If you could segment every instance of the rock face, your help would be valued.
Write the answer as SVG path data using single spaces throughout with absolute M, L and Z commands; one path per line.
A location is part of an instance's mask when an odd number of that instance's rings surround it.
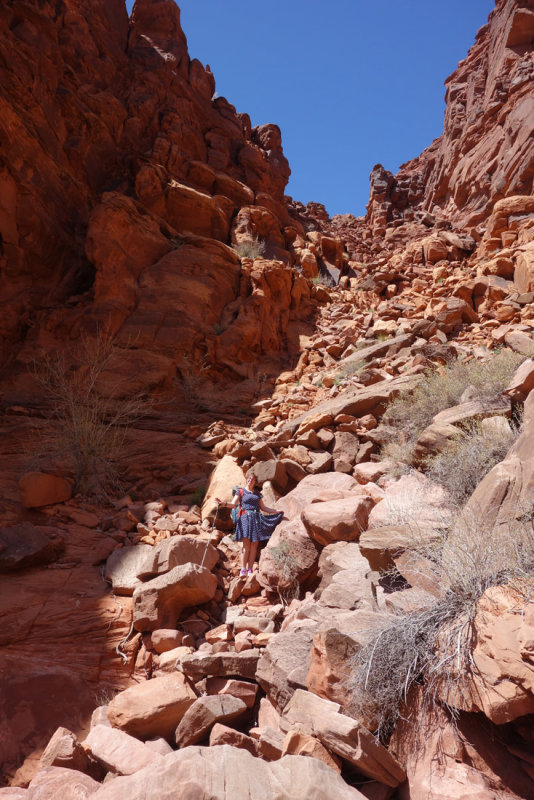
M 534 10 L 531 0 L 500 0 L 469 54 L 448 82 L 444 135 L 394 177 L 378 165 L 372 172 L 368 217 L 330 217 L 319 203 L 301 204 L 283 196 L 289 173 L 277 125 L 253 126 L 215 91 L 212 72 L 190 57 L 174 0 L 137 0 L 129 20 L 122 0 L 4 3 L 0 11 L 0 140 L 0 339 L 2 350 L 0 437 L 0 732 L 2 797 L 190 798 L 374 798 L 534 797 L 531 719 L 533 715 L 532 498 L 534 276 L 532 170 L 532 42 Z M 141 418 L 120 417 L 121 451 L 110 463 L 124 468 L 123 485 L 91 501 L 80 490 L 75 453 L 27 455 L 38 433 L 43 442 L 68 432 L 60 411 L 72 377 L 96 389 L 106 439 L 111 415 L 140 395 Z M 405 705 L 387 747 L 375 735 L 388 681 L 428 636 L 417 627 L 431 621 L 447 645 L 453 610 L 469 623 L 454 644 L 473 668 L 458 680 L 448 651 L 439 661 L 448 678 L 435 686 L 436 726 L 418 750 L 413 727 L 432 721 L 418 703 L 429 676 L 413 662 L 401 698 Z M 523 430 L 504 460 L 485 476 L 460 514 L 443 488 L 425 476 L 429 460 L 477 423 L 484 432 L 508 436 L 524 405 Z M 240 575 L 241 544 L 232 540 L 229 512 L 215 509 L 249 473 L 261 482 L 265 505 L 285 513 L 250 574 Z M 505 380 L 487 370 L 482 401 L 475 385 L 431 397 L 420 429 L 411 418 L 401 430 L 386 409 L 400 394 L 408 410 L 429 370 L 448 372 L 448 362 L 479 367 L 496 347 L 510 358 Z M 369 706 L 354 695 L 360 671 L 369 672 L 368 646 L 380 629 L 381 692 Z M 111 341 L 102 373 L 76 359 L 83 344 L 98 348 Z M 62 397 L 52 393 L 35 364 L 63 366 Z M 515 552 L 527 579 L 506 585 Z M 413 456 L 403 451 L 412 424 L 416 430 Z M 93 472 L 105 468 L 92 450 Z M 410 644 L 395 645 L 401 627 Z
M 446 81 L 446 108 L 443 134 L 417 158 L 403 166 L 395 177 L 377 164 L 372 171 L 368 218 L 376 231 L 384 229 L 391 220 L 411 220 L 418 212 L 438 214 L 465 228 L 475 227 L 485 220 L 497 200 L 510 195 L 527 195 L 532 193 L 534 147 L 530 134 L 534 112 L 532 93 L 533 68 L 532 37 L 534 30 L 534 8 L 529 0 L 498 0 L 486 24 L 481 27 L 467 56 Z M 480 164 L 488 165 L 489 169 L 481 171 Z
M 35 8 L 2 8 L 2 138 L 10 155 L 0 173 L 3 321 L 0 336 L 5 344 L 18 346 L 25 327 L 24 318 L 38 312 L 43 298 L 52 306 L 76 295 L 75 313 L 61 313 L 46 324 L 59 349 L 64 335 L 76 337 L 92 317 L 108 324 L 124 346 L 121 372 L 132 374 L 142 358 L 144 365 L 136 380 L 145 390 L 157 385 L 170 387 L 177 370 L 183 384 L 197 383 L 207 363 L 238 365 L 242 376 L 253 375 L 256 357 L 279 350 L 285 338 L 291 305 L 295 311 L 300 301 L 292 292 L 292 275 L 283 266 L 291 260 L 288 247 L 292 237 L 282 195 L 290 173 L 276 124 L 252 128 L 247 114 L 240 114 L 223 98 L 214 99 L 215 81 L 210 71 L 188 55 L 178 7 L 169 0 L 138 0 L 129 20 L 123 0 L 97 1 L 89 11 L 81 0 L 67 0 L 59 12 L 49 0 Z M 259 238 L 270 261 L 262 270 L 241 269 L 239 258 L 229 246 Z M 266 313 L 264 302 L 277 297 L 276 314 Z

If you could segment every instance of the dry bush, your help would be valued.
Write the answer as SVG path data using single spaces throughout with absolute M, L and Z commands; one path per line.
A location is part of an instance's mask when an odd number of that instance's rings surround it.
M 462 506 L 471 495 L 479 483 L 492 467 L 503 460 L 519 433 L 519 427 L 502 426 L 496 427 L 478 422 L 472 422 L 463 430 L 459 430 L 457 437 L 449 442 L 443 451 L 429 460 L 426 465 L 425 472 L 430 479 L 445 488 L 458 506 Z
M 422 706 L 411 721 L 416 728 L 439 702 L 447 705 L 454 720 L 459 710 L 454 707 L 454 699 L 471 695 L 473 674 L 480 676 L 472 657 L 476 639 L 475 622 L 478 602 L 487 589 L 493 586 L 507 585 L 518 601 L 518 607 L 526 602 L 534 588 L 534 534 L 531 515 L 488 529 L 476 522 L 482 515 L 462 512 L 448 530 L 437 531 L 434 539 L 414 549 L 414 571 L 421 560 L 432 561 L 439 574 L 443 593 L 430 607 L 385 619 L 377 614 L 377 625 L 362 648 L 353 656 L 351 677 L 347 683 L 352 696 L 351 710 L 355 717 L 374 720 L 378 736 L 384 740 L 390 735 L 402 711 L 407 712 L 406 702 L 410 691 L 416 684 L 421 688 Z
M 94 338 L 83 334 L 74 349 L 44 359 L 34 366 L 34 374 L 44 393 L 50 411 L 48 416 L 55 424 L 41 437 L 39 458 L 57 464 L 74 478 L 75 490 L 87 495 L 105 496 L 110 492 L 120 491 L 120 463 L 127 431 L 135 421 L 148 412 L 151 402 L 145 397 L 123 397 L 120 383 L 111 366 L 119 351 L 111 336 L 99 332 Z
M 283 540 L 280 544 L 269 549 L 268 553 L 274 564 L 278 579 L 278 583 L 277 590 L 281 601 L 284 605 L 288 605 L 291 601 L 297 595 L 299 584 L 296 576 L 298 568 L 298 562 L 292 554 L 290 544 Z
M 407 464 L 411 463 L 413 447 L 423 430 L 432 423 L 434 416 L 443 410 L 457 405 L 466 389 L 471 388 L 476 399 L 488 403 L 504 391 L 516 370 L 526 357 L 508 350 L 503 350 L 497 354 L 490 355 L 483 361 L 474 360 L 466 361 L 455 359 L 439 369 L 426 371 L 414 389 L 402 393 L 390 403 L 382 419 L 399 433 L 382 450 L 384 457 L 393 460 L 398 460 L 400 455 Z
M 246 240 L 234 245 L 233 244 L 233 249 L 240 258 L 249 258 L 253 259 L 262 257 L 266 251 L 266 243 L 258 238 L 256 237 Z

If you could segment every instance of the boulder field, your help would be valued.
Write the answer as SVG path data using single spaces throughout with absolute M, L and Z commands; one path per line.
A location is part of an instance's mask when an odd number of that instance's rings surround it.
M 302 204 L 283 194 L 290 174 L 278 125 L 254 126 L 217 92 L 210 68 L 190 58 L 174 0 L 136 0 L 129 19 L 123 0 L 29 0 L 0 7 L 0 320 L 1 361 L 0 398 L 0 797 L 32 800 L 52 798 L 182 798 L 333 800 L 511 800 L 534 797 L 534 621 L 532 583 L 532 447 L 534 440 L 534 227 L 532 111 L 534 8 L 530 0 L 498 0 L 467 55 L 447 81 L 444 133 L 394 177 L 379 164 L 371 170 L 368 214 L 329 217 L 321 203 Z M 229 511 L 218 507 L 251 472 L 262 486 L 266 504 L 285 514 L 268 543 L 260 548 L 253 575 L 239 576 L 240 544 L 233 541 Z M 463 496 L 432 464 L 471 435 L 472 451 L 484 436 L 507 443 Z M 438 383 L 419 428 L 419 388 L 460 363 L 474 376 L 455 396 Z M 466 450 L 446 471 L 464 475 L 471 455 Z M 391 415 L 397 399 L 406 399 L 402 423 Z M 393 682 L 408 657 L 404 683 Z

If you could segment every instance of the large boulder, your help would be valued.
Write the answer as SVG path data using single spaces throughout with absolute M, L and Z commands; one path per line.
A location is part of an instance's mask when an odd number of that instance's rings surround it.
M 381 782 L 388 786 L 395 787 L 404 781 L 406 776 L 401 766 L 385 747 L 381 745 L 373 735 L 357 721 L 341 713 L 339 704 L 319 697 L 309 692 L 297 689 L 284 710 L 280 723 L 282 730 L 296 729 L 306 734 L 316 737 L 330 750 L 368 777 Z
M 80 771 L 97 780 L 103 779 L 105 773 L 97 762 L 93 760 L 88 752 L 73 733 L 64 727 L 59 727 L 54 733 L 40 759 L 40 767 L 53 766 L 62 767 Z
M 232 498 L 232 490 L 234 486 L 245 486 L 245 476 L 243 471 L 231 455 L 225 455 L 217 464 L 211 475 L 206 491 L 206 494 L 202 506 L 202 519 L 213 519 L 217 508 L 217 503 L 215 499 L 217 497 L 224 502 L 230 502 Z
M 171 675 L 154 678 L 128 688 L 114 697 L 109 704 L 107 713 L 109 720 L 113 726 L 141 739 L 146 739 L 156 736 L 170 738 L 183 716 L 196 699 L 196 694 L 190 683 L 183 674 L 176 672 Z
M 212 653 L 197 652 L 181 657 L 178 667 L 187 676 L 194 680 L 209 676 L 229 676 L 247 679 L 255 679 L 257 665 L 261 650 L 254 648 L 240 652 L 230 651 L 226 652 Z
M 37 772 L 23 796 L 31 800 L 58 800 L 84 800 L 95 795 L 93 794 L 102 786 L 90 777 L 77 770 L 56 766 L 49 766 L 41 769 Z M 5 789 L 0 791 L 17 793 L 18 789 Z M 5 795 L 13 800 L 17 800 L 17 794 Z
M 206 695 L 197 699 L 188 710 L 180 722 L 175 733 L 175 742 L 178 747 L 186 747 L 202 741 L 209 733 L 215 723 L 228 723 L 243 716 L 248 709 L 244 701 L 231 695 Z
M 534 504 L 534 455 L 532 444 L 534 437 L 534 392 L 530 392 L 525 402 L 522 432 L 505 459 L 494 467 L 481 481 L 469 499 L 464 509 L 464 516 L 468 521 L 475 519 L 488 530 L 500 525 L 507 529 L 523 516 L 529 514 Z
M 199 565 L 203 562 L 205 568 L 211 571 L 217 562 L 219 557 L 215 548 L 208 543 L 191 536 L 174 536 L 162 541 L 154 547 L 149 547 L 143 553 L 143 559 L 139 561 L 137 576 L 141 581 L 166 573 L 178 566 L 182 566 L 189 563 Z
M 130 778 L 117 778 L 101 788 L 94 796 L 94 800 L 145 800 L 149 797 L 153 800 L 165 800 L 172 797 L 195 800 L 247 800 L 260 797 L 264 800 L 324 800 L 327 785 L 329 798 L 333 800 L 364 800 L 364 795 L 346 784 L 336 772 L 317 759 L 290 755 L 271 763 L 255 757 L 245 750 L 227 745 L 222 745 L 208 748 L 192 746 L 165 756 L 163 762 L 137 773 Z
M 341 499 L 314 503 L 306 507 L 302 513 L 302 520 L 310 537 L 319 544 L 325 546 L 338 541 L 356 541 L 367 527 L 369 514 L 375 503 L 370 496 L 363 493 Z
M 43 529 L 28 522 L 23 522 L 17 525 L 6 527 L 0 530 L 0 573 L 14 571 L 52 562 L 57 558 L 64 548 L 64 542 L 60 537 L 50 535 L 54 530 L 50 528 Z
M 318 627 L 317 623 L 311 620 L 297 620 L 289 625 L 284 631 L 271 638 L 269 642 L 257 664 L 256 679 L 267 694 L 270 700 L 281 711 L 289 701 L 296 687 L 305 688 L 307 676 L 311 660 L 311 652 L 314 635 Z
M 107 770 L 120 775 L 129 775 L 133 774 L 151 763 L 161 761 L 162 756 L 146 745 L 123 731 L 103 725 L 97 725 L 92 728 L 83 744 L 89 753 Z
M 19 479 L 18 484 L 21 505 L 27 508 L 36 508 L 58 503 L 64 502 L 70 499 L 72 495 L 72 485 L 66 479 L 59 476 L 41 472 L 28 472 Z
M 451 705 L 470 711 L 480 711 L 495 724 L 501 725 L 534 713 L 534 672 L 531 665 L 531 660 L 534 653 L 534 606 L 530 602 L 523 605 L 520 599 L 506 587 L 496 586 L 487 590 L 479 602 L 474 624 L 474 645 L 471 662 L 473 667 L 468 674 L 457 676 L 458 680 L 448 681 L 442 692 L 442 697 Z
M 204 603 L 213 599 L 217 586 L 217 578 L 206 568 L 191 563 L 176 567 L 168 572 L 143 584 L 135 589 L 133 597 L 134 605 L 134 627 L 140 631 L 147 631 L 174 626 L 182 610 L 187 607 Z
M 143 544 L 139 544 L 133 547 L 124 547 L 113 551 L 107 560 L 105 567 L 104 577 L 111 582 L 114 593 L 120 595 L 132 596 L 134 591 L 142 582 L 138 577 L 143 565 L 154 549 L 151 545 Z

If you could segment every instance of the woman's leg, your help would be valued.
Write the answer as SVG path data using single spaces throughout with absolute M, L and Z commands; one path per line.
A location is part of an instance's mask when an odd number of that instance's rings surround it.
M 249 569 L 253 569 L 257 551 L 258 547 L 258 541 L 254 542 L 250 542 L 249 552 L 248 554 L 247 565 Z
M 251 540 L 245 537 L 242 541 L 242 546 L 241 565 L 242 569 L 246 569 L 249 558 L 249 554 L 251 545 Z

